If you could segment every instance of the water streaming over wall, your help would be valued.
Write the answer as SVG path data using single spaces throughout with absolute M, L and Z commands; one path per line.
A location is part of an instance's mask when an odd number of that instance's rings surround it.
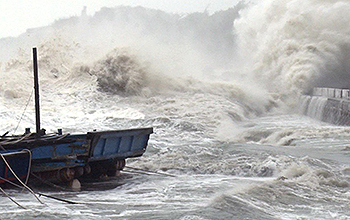
M 350 111 L 349 89 L 319 88 L 313 88 L 313 96 L 305 95 L 301 96 L 298 106 L 298 110 L 300 114 L 303 114 L 315 119 L 326 122 L 339 125 L 350 125 Z
M 300 101 L 299 107 L 298 107 L 301 114 L 304 114 L 310 117 L 321 121 L 324 119 L 324 115 L 325 107 L 327 103 L 328 98 L 327 97 L 313 96 L 301 96 Z

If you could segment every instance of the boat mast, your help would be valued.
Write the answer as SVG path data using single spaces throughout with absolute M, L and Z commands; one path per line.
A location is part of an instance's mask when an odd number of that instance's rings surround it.
M 33 60 L 34 76 L 34 80 L 35 98 L 35 103 L 36 121 L 36 133 L 39 137 L 41 135 L 40 128 L 40 113 L 39 96 L 39 88 L 38 71 L 37 54 L 37 48 L 33 48 Z

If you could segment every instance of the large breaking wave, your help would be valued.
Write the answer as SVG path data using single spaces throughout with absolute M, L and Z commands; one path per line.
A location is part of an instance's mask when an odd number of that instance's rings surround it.
M 57 85 L 74 90 L 73 82 L 89 78 L 88 83 L 100 91 L 120 95 L 146 95 L 176 91 L 204 92 L 212 94 L 223 95 L 233 99 L 237 99 L 249 105 L 254 104 L 249 108 L 262 113 L 270 101 L 261 101 L 264 94 L 245 91 L 249 85 L 242 85 L 239 80 L 228 76 L 231 71 L 235 45 L 234 40 L 233 21 L 239 17 L 239 10 L 245 6 L 241 2 L 236 7 L 210 15 L 206 12 L 189 14 L 184 16 L 138 7 L 134 8 L 130 7 L 104 8 L 93 16 L 82 15 L 77 17 L 59 20 L 47 27 L 31 29 L 17 38 L 1 39 L 0 44 L 5 50 L 1 50 L 1 64 L 2 79 L 1 92 L 8 97 L 26 97 L 31 89 L 31 60 L 30 49 L 33 45 L 39 48 L 39 65 L 43 81 L 52 80 Z M 19 83 L 18 78 L 24 79 Z
M 348 24 L 350 4 L 345 1 L 319 0 L 294 0 L 288 1 L 266 0 L 241 11 L 242 18 L 235 21 L 235 27 L 237 31 L 239 48 L 238 53 L 251 74 L 252 78 L 261 82 L 270 92 L 277 93 L 285 97 L 294 97 L 298 94 L 308 92 L 313 86 L 348 87 L 350 83 L 349 73 L 350 69 L 349 61 L 350 41 L 350 28 Z

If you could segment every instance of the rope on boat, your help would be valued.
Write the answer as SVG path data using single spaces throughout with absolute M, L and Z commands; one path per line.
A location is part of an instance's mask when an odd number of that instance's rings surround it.
M 1 145 L 0 144 L 0 149 L 4 151 L 8 151 Z M 7 132 L 6 132 L 1 136 L 2 138 L 6 136 L 9 132 L 8 130 Z
M 7 193 L 0 187 L 0 191 L 13 202 L 18 206 L 24 209 L 27 209 L 25 207 L 21 205 L 16 201 Z
M 131 166 L 126 166 L 124 167 L 132 170 L 140 171 L 142 171 L 138 173 L 144 172 L 144 174 L 149 175 L 153 174 L 166 176 L 175 177 L 176 177 L 175 175 L 164 173 L 159 173 L 155 171 L 151 171 L 138 168 L 130 167 Z
M 1 137 L 6 137 L 9 132 L 10 131 L 6 131 Z
M 34 133 L 29 133 L 27 134 L 20 137 L 22 138 L 14 139 L 8 139 L 0 142 L 0 145 L 11 145 L 16 144 L 26 139 L 32 135 Z M 6 149 L 3 150 L 7 151 Z
M 31 173 L 31 175 L 43 183 L 49 186 L 62 190 L 66 191 L 70 191 L 70 190 L 66 188 L 55 184 L 49 181 L 44 180 L 38 176 L 33 173 Z
M 28 170 L 25 182 L 25 185 L 29 184 L 28 183 L 31 170 L 32 155 L 32 152 L 28 149 L 24 149 L 21 151 L 25 151 L 29 153 L 29 159 Z
M 84 203 L 75 202 L 68 200 L 56 197 L 51 195 L 47 195 L 42 193 L 37 193 L 41 196 L 45 196 L 45 197 L 57 200 L 63 202 L 70 204 L 82 204 Z
M 5 145 L 12 144 L 16 144 L 31 136 L 33 133 L 29 133 L 27 134 L 22 137 L 18 139 L 14 139 L 14 142 L 13 139 L 6 140 L 1 142 L 1 144 Z
M 143 172 L 133 171 L 121 170 L 123 173 L 136 174 L 151 175 L 155 175 L 153 174 Z
M 7 151 L 1 144 L 0 146 L 1 150 L 6 151 Z
M 69 204 L 82 204 L 84 203 L 76 202 L 60 198 L 54 196 L 41 193 L 37 192 L 34 192 L 40 196 L 45 196 L 45 197 L 54 199 L 60 201 L 65 202 Z M 2 180 L 16 187 L 21 189 L 25 189 L 24 187 L 17 184 L 13 182 L 8 180 L 1 177 L 0 176 L 0 180 Z
M 69 134 L 70 133 L 68 133 L 63 135 L 60 137 L 56 139 L 59 140 L 66 138 Z
M 35 194 L 32 189 L 31 189 L 25 184 L 23 182 L 16 174 L 8 163 L 6 159 L 3 155 L 3 154 L 0 153 L 0 157 L 2 158 L 4 162 L 11 172 L 18 182 L 20 182 L 23 186 L 25 188 L 32 194 L 33 194 L 34 197 L 42 204 L 44 204 Z
M 23 119 L 25 113 L 30 101 L 31 101 L 33 94 L 33 89 L 31 93 L 31 94 L 28 100 L 23 112 L 21 117 L 18 123 L 16 128 L 15 128 L 14 132 L 15 134 L 20 124 L 22 119 Z

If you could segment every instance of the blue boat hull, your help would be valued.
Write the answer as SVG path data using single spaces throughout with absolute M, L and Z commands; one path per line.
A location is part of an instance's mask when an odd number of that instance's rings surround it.
M 142 156 L 146 149 L 150 134 L 154 132 L 152 128 L 145 128 L 143 129 L 135 129 L 115 131 L 93 132 L 88 133 L 87 137 L 90 142 L 91 149 L 87 163 L 90 168 L 91 166 L 91 174 L 87 176 L 95 178 L 103 176 L 112 176 L 116 175 L 119 171 L 123 169 L 125 165 L 125 159 L 129 158 Z
M 68 182 L 75 178 L 92 177 L 96 178 L 102 175 L 113 176 L 117 171 L 122 169 L 125 165 L 125 159 L 135 157 L 142 156 L 146 149 L 150 134 L 153 133 L 153 128 L 138 128 L 140 129 L 119 130 L 96 132 L 88 132 L 87 134 L 65 135 L 46 135 L 39 138 L 35 137 L 19 138 L 8 141 L 3 141 L 2 146 L 8 149 L 29 149 L 32 154 L 32 164 L 31 171 L 37 178 L 57 183 L 62 182 Z
M 0 160 L 0 184 L 3 184 L 8 182 L 9 181 L 13 182 L 17 182 L 17 177 L 23 181 L 27 178 L 28 170 L 29 169 L 30 155 L 28 151 L 0 151 L 0 153 L 2 156 Z M 4 160 L 6 160 L 6 164 Z
M 98 161 L 112 159 L 123 159 L 133 157 L 141 156 L 146 150 L 147 144 L 149 139 L 149 135 L 153 132 L 153 128 L 148 128 L 144 129 L 136 129 L 115 131 L 93 132 L 89 132 L 87 135 L 91 145 L 91 149 L 88 161 L 90 162 L 94 161 Z

